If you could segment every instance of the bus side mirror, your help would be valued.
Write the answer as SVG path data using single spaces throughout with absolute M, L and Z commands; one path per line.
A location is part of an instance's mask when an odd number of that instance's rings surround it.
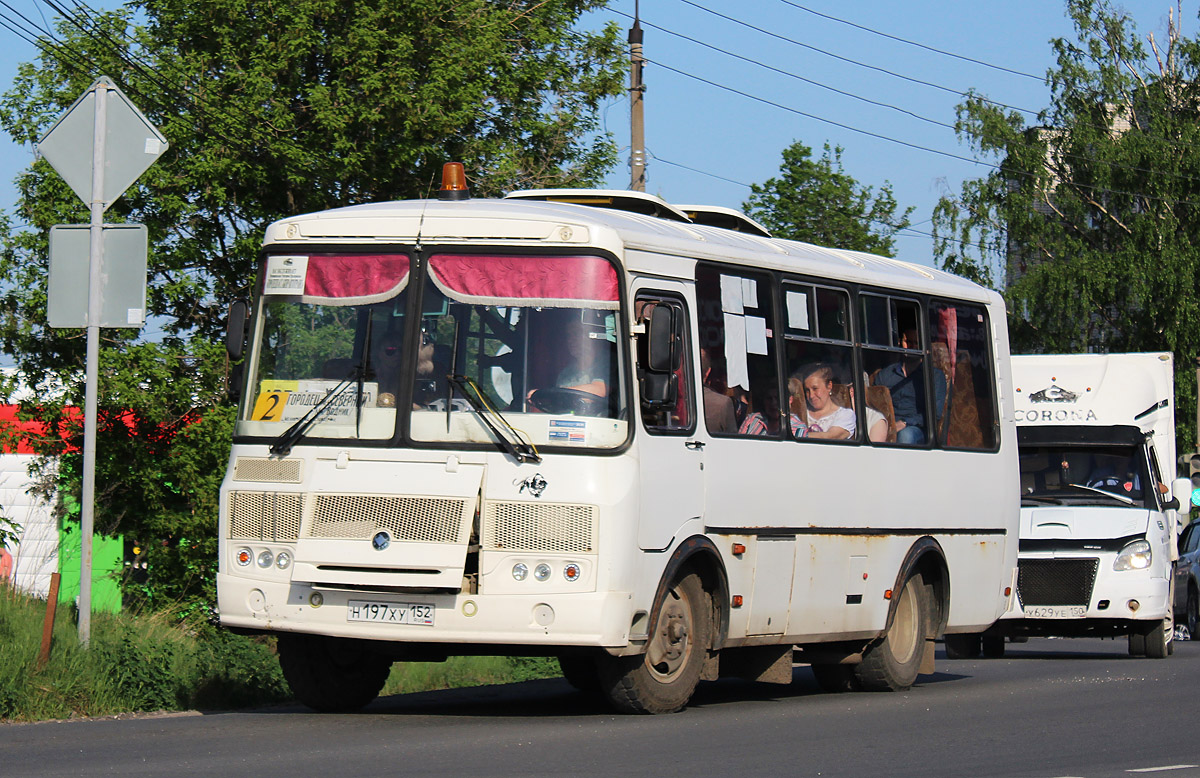
M 678 368 L 680 339 L 678 336 L 677 309 L 670 305 L 656 305 L 652 311 L 648 324 L 648 348 L 646 369 L 658 373 L 672 373 Z
M 231 361 L 238 361 L 243 356 L 246 336 L 246 326 L 248 315 L 248 304 L 244 301 L 239 300 L 231 303 L 227 320 L 226 337 L 226 349 Z
M 667 304 L 659 304 L 652 309 L 646 327 L 646 360 L 641 373 L 641 400 L 644 405 L 654 408 L 665 408 L 674 406 L 677 400 L 678 383 L 674 373 L 679 367 L 681 355 L 681 339 L 679 329 L 678 308 Z

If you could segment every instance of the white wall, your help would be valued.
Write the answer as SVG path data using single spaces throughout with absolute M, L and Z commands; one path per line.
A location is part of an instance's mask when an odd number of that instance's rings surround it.
M 7 546 L 14 559 L 12 582 L 14 586 L 35 596 L 46 597 L 49 591 L 50 575 L 57 570 L 59 533 L 51 504 L 29 491 L 31 484 L 27 471 L 29 465 L 36 457 L 31 454 L 0 454 L 0 513 L 19 524 L 18 542 Z

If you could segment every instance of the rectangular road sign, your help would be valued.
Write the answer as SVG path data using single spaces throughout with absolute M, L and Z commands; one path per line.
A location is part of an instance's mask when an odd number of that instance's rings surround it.
M 101 310 L 99 326 L 114 328 L 141 328 L 145 321 L 148 238 L 146 226 L 138 224 L 104 224 L 103 229 L 103 259 L 101 265 Z M 54 225 L 50 231 L 50 266 L 48 290 L 48 323 L 53 328 L 81 328 L 87 326 L 90 234 L 89 225 Z

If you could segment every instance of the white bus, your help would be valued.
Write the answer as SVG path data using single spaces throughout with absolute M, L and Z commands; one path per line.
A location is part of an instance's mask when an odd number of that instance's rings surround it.
M 1018 477 L 1004 308 L 997 294 L 942 272 L 872 255 L 824 248 L 698 223 L 658 198 L 624 192 L 542 191 L 472 201 L 452 176 L 437 200 L 368 204 L 284 219 L 267 228 L 259 285 L 247 326 L 240 310 L 231 314 L 230 354 L 245 358 L 244 387 L 221 504 L 218 590 L 221 621 L 230 628 L 275 633 L 283 672 L 299 700 L 320 711 L 358 708 L 378 695 L 392 662 L 471 654 L 557 656 L 569 682 L 603 694 L 622 712 L 670 712 L 684 707 L 700 681 L 730 675 L 788 684 L 795 661 L 808 663 L 825 689 L 905 689 L 933 668 L 933 641 L 945 632 L 980 633 L 1008 608 L 1015 576 Z

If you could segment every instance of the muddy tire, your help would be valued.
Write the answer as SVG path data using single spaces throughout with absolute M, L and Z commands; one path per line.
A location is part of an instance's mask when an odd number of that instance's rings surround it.
M 871 691 L 901 691 L 909 689 L 916 680 L 926 646 L 926 638 L 929 632 L 930 607 L 926 600 L 926 590 L 921 574 L 917 573 L 908 578 L 900 591 L 892 621 L 885 635 L 871 644 L 864 652 L 862 662 L 855 666 L 855 674 L 863 689 Z
M 342 712 L 360 709 L 376 697 L 386 681 L 392 664 L 391 659 L 372 652 L 357 641 L 320 636 L 287 633 L 279 635 L 277 645 L 279 662 L 284 676 L 297 700 L 309 707 L 320 712 Z
M 1144 633 L 1140 632 L 1131 632 L 1128 636 L 1128 652 L 1130 656 L 1139 657 L 1146 655 L 1146 637 Z
M 976 659 L 982 651 L 982 637 L 978 632 L 969 634 L 949 634 L 944 636 L 944 644 L 947 659 Z
M 712 639 L 712 611 L 709 598 L 696 574 L 687 574 L 669 588 L 652 621 L 655 626 L 644 655 L 625 657 L 599 656 L 596 664 L 600 691 L 619 712 L 655 714 L 675 712 L 682 709 L 690 699 L 698 683 Z

